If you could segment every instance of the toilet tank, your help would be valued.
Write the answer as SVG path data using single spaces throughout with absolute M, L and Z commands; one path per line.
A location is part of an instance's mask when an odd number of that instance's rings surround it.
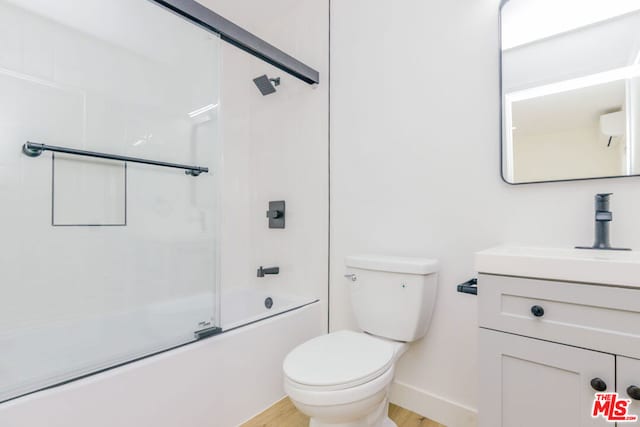
M 347 269 L 346 279 L 350 292 L 351 305 L 359 328 L 373 335 L 400 341 L 410 342 L 419 339 L 425 335 L 429 327 L 436 298 L 439 264 L 437 260 L 424 258 L 400 257 L 369 255 L 347 256 L 345 262 Z

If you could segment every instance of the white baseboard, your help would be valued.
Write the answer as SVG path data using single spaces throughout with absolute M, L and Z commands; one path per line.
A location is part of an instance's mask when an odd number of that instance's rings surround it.
M 391 389 L 390 401 L 395 404 L 409 410 L 424 416 L 448 427 L 475 427 L 477 424 L 477 410 L 473 409 L 423 390 L 401 382 L 393 382 Z

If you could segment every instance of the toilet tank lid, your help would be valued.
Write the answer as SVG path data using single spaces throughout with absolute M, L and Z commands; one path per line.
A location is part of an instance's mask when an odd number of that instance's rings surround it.
M 409 274 L 427 275 L 439 272 L 439 264 L 438 260 L 426 258 L 414 257 L 403 257 L 375 255 L 354 255 L 345 257 L 345 263 L 346 267 L 370 270 Z

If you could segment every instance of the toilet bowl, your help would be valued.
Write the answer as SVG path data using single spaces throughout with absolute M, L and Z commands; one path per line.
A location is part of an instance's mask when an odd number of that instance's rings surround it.
M 339 331 L 310 340 L 293 350 L 286 358 L 283 367 L 285 378 L 284 389 L 296 407 L 311 418 L 310 427 L 337 427 L 391 427 L 396 425 L 387 417 L 388 407 L 387 395 L 394 375 L 395 362 L 406 350 L 407 344 L 372 336 L 363 332 Z
M 289 353 L 283 363 L 285 391 L 297 408 L 310 417 L 310 427 L 392 427 L 396 425 L 388 416 L 388 392 L 394 376 L 396 362 L 408 348 L 408 343 L 420 339 L 427 333 L 436 297 L 438 262 L 431 259 L 363 255 L 347 257 L 346 261 L 349 292 L 354 315 L 361 332 L 344 330 L 317 337 L 302 344 Z

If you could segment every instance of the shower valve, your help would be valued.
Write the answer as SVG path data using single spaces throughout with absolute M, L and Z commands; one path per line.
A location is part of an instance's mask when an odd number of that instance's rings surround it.
M 268 222 L 269 228 L 276 229 L 285 229 L 285 212 L 286 210 L 285 201 L 270 201 L 266 215 Z

